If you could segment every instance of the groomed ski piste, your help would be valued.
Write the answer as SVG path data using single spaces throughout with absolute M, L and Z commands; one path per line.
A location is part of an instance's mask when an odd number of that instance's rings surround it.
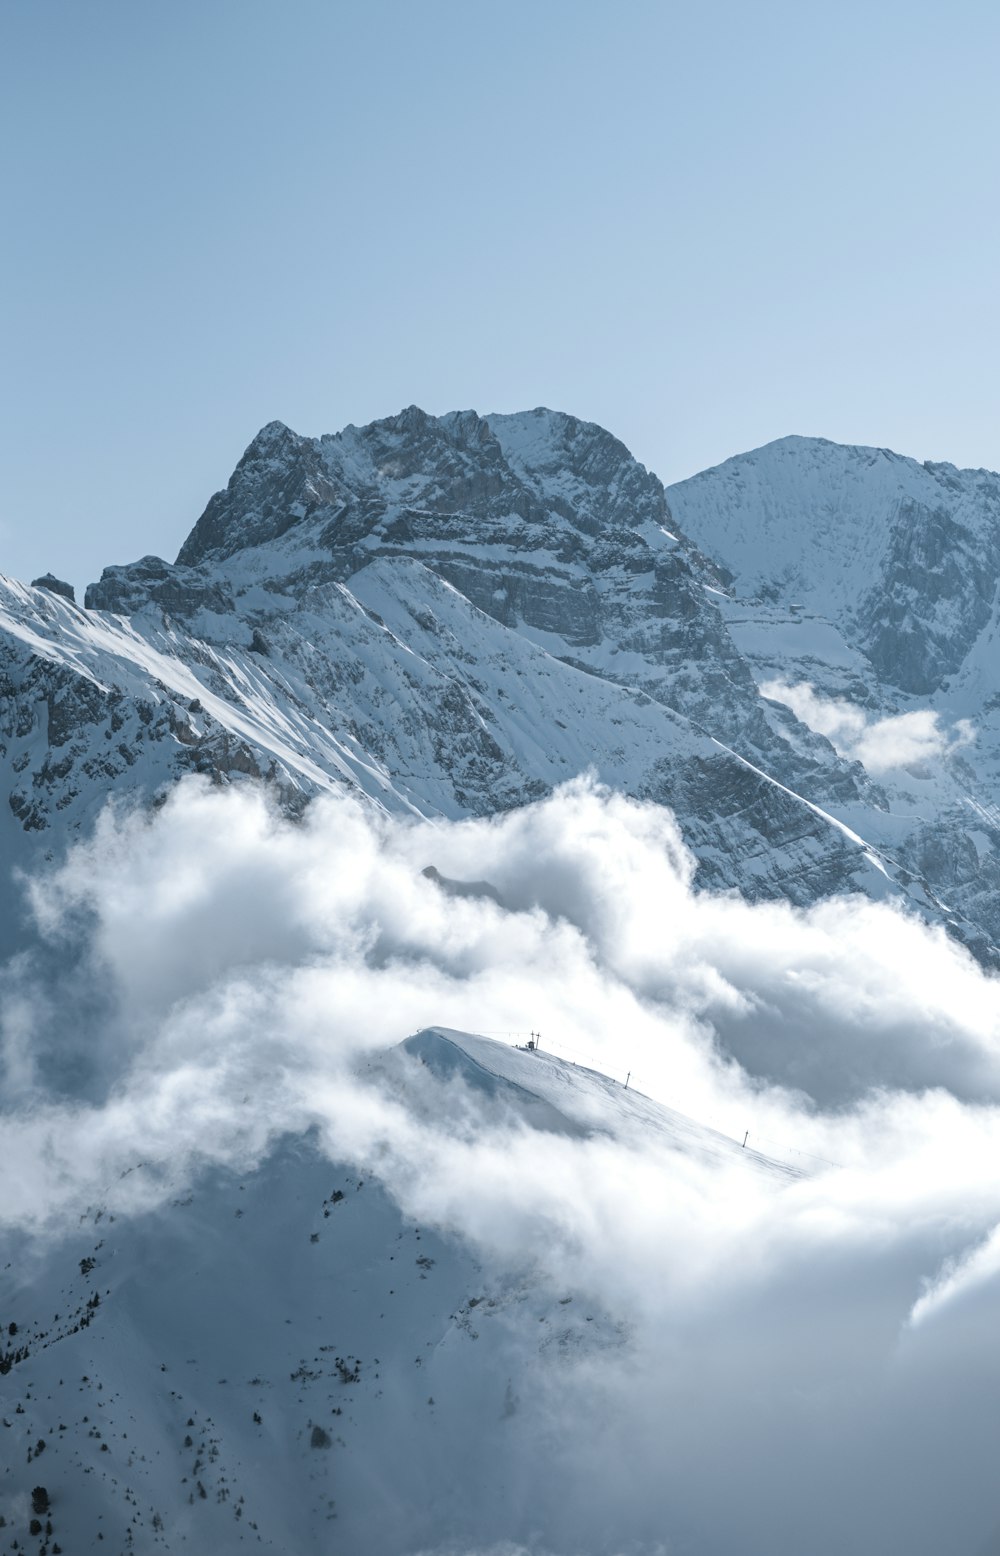
M 610 1360 L 626 1376 L 630 1363 L 628 1319 L 527 1262 L 502 1268 L 470 1237 L 418 1218 L 388 1190 L 377 1165 L 332 1160 L 331 1141 L 284 1136 L 261 1164 L 194 1175 L 153 1212 L 134 1219 L 116 1212 L 114 1184 L 70 1234 L 11 1247 L 0 1272 L 3 1371 L 0 1380 L 0 1548 L 37 1553 L 192 1551 L 350 1552 L 360 1556 L 483 1549 L 498 1536 L 530 1543 L 558 1517 L 566 1452 L 550 1404 L 570 1387 L 587 1396 L 589 1370 Z M 700 1162 L 756 1179 L 778 1194 L 800 1176 L 799 1170 L 761 1155 L 601 1073 L 546 1052 L 432 1027 L 362 1064 L 362 1081 L 414 1119 L 444 1120 L 458 1140 L 477 1130 L 508 1140 L 537 1139 L 540 1173 L 546 1171 L 545 1141 L 633 1143 L 662 1152 L 664 1196 L 671 1195 L 672 1174 Z M 507 1200 L 529 1208 L 538 1185 L 513 1177 L 501 1187 Z

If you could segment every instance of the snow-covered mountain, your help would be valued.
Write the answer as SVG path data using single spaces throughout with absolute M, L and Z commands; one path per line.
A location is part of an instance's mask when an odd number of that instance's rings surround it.
M 799 606 L 836 624 L 884 683 L 902 692 L 928 697 L 960 669 L 995 616 L 1000 560 L 1000 476 L 984 470 L 962 472 L 949 464 L 921 464 L 883 449 L 840 446 L 821 439 L 790 437 L 738 458 L 670 488 L 669 499 L 677 520 L 729 570 L 738 597 Z
M 36 589 L 6 582 L 0 595 L 5 858 L 20 861 L 85 829 L 109 792 L 149 795 L 186 770 L 269 780 L 291 808 L 331 784 L 350 784 L 387 809 L 455 816 L 521 805 L 589 766 L 609 785 L 672 806 L 699 861 L 703 884 L 802 903 L 845 889 L 900 897 L 947 923 L 983 957 L 1000 935 L 992 761 L 972 765 L 968 743 L 900 776 L 858 761 L 773 698 L 760 696 L 758 682 L 811 678 L 822 692 L 850 696 L 874 719 L 920 707 L 924 719 L 983 721 L 988 672 L 946 707 L 910 685 L 959 652 L 946 636 L 950 612 L 979 623 L 997 561 L 987 543 L 993 477 L 923 472 L 911 462 L 794 440 L 683 484 L 669 493 L 604 429 L 547 411 L 483 418 L 470 412 L 432 418 L 413 407 L 394 418 L 313 440 L 271 423 L 251 444 L 225 491 L 214 496 L 172 565 L 155 558 L 107 569 L 79 608 L 48 577 Z M 962 539 L 936 573 L 933 560 L 952 531 Z M 919 474 L 941 500 L 918 507 Z M 897 627 L 894 603 L 917 591 Z M 885 497 L 897 470 L 906 497 Z M 931 514 L 918 536 L 906 514 Z M 879 631 L 877 592 L 891 605 Z
M 857 829 L 913 874 L 932 883 L 936 895 L 979 925 L 994 944 L 1000 938 L 997 797 L 1000 790 L 1000 475 L 914 461 L 881 449 L 844 447 L 820 439 L 786 438 L 669 488 L 668 499 L 679 524 L 728 573 L 728 598 L 719 606 L 732 637 L 766 694 L 779 697 L 847 756 L 862 759 L 882 790 L 870 817 Z
M 156 557 L 106 569 L 80 606 L 57 577 L 0 584 L 0 855 L 6 874 L 0 926 L 0 1192 L 12 1207 L 0 1230 L 0 1545 L 17 1552 L 342 1551 L 353 1556 L 706 1556 L 717 1551 L 983 1550 L 992 1510 L 982 1494 L 942 1497 L 938 1485 L 991 1484 L 993 1311 L 980 1318 L 996 1243 L 992 1182 L 996 985 L 941 935 L 858 901 L 792 914 L 843 892 L 906 905 L 996 966 L 1000 941 L 1000 674 L 994 656 L 1000 574 L 1000 477 L 789 438 L 666 490 L 607 431 L 553 412 L 432 417 L 416 410 L 319 440 L 265 426 L 171 564 Z M 549 1052 L 449 1029 L 479 1022 L 488 1031 L 556 983 L 570 992 L 547 1008 L 597 1024 L 618 1079 Z M 578 784 L 522 810 L 587 769 L 614 791 L 670 807 L 697 866 L 695 878 L 668 816 Z M 289 824 L 253 797 L 176 784 L 192 772 L 225 786 L 265 785 Z M 158 821 L 95 824 L 109 799 L 141 802 Z M 630 1077 L 633 1046 L 657 1080 L 655 1102 Z M 228 807 L 235 837 L 210 851 Z M 309 800 L 351 790 L 359 805 Z M 365 914 L 350 894 L 369 873 Z M 544 890 L 518 876 L 536 859 Z

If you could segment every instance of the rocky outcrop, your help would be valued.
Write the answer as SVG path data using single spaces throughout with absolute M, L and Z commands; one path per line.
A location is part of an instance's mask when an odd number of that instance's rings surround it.
M 71 602 L 75 602 L 75 591 L 72 585 L 56 577 L 50 572 L 32 580 L 31 588 L 41 588 L 66 598 Z
M 99 581 L 89 586 L 85 593 L 85 608 L 130 616 L 150 603 L 168 615 L 190 616 L 203 609 L 222 615 L 233 610 L 232 594 L 223 580 L 207 577 L 197 569 L 171 564 L 156 556 L 145 556 L 136 563 L 105 568 Z

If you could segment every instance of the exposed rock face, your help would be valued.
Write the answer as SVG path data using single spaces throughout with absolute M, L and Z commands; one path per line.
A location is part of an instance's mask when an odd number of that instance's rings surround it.
M 991 616 L 1000 568 L 1000 481 L 982 494 L 981 504 L 968 516 L 961 514 L 961 504 L 926 506 L 902 497 L 894 514 L 881 573 L 857 604 L 857 641 L 881 677 L 903 691 L 927 695 L 935 691 L 944 677 L 958 670 Z
M 89 586 L 84 596 L 87 610 L 100 610 L 128 616 L 152 603 L 166 614 L 189 615 L 200 609 L 224 613 L 233 610 L 232 594 L 223 581 L 208 579 L 199 571 L 168 563 L 159 557 L 146 556 L 132 565 L 106 567 L 99 582 Z
M 104 571 L 81 612 L 49 593 L 9 583 L 0 598 L 0 675 L 9 823 L 19 835 L 51 833 L 52 842 L 88 823 L 111 787 L 147 794 L 191 770 L 224 782 L 264 777 L 291 807 L 330 784 L 348 783 L 385 807 L 459 816 L 522 804 L 588 767 L 611 785 L 674 807 L 707 885 L 803 903 L 843 889 L 902 895 L 952 927 L 984 957 L 1000 934 L 1000 881 L 992 885 L 995 834 L 988 775 L 964 753 L 949 760 L 929 819 L 926 785 L 908 809 L 884 773 L 872 774 L 757 688 L 770 675 L 806 677 L 879 717 L 909 708 L 904 692 L 954 671 L 981 637 L 1000 563 L 990 519 L 998 478 L 920 467 L 891 455 L 793 439 L 681 485 L 673 497 L 605 430 L 547 410 L 484 418 L 470 411 L 433 419 L 413 406 L 398 416 L 321 439 L 301 438 L 278 422 L 263 429 L 193 529 L 174 565 L 154 557 Z M 801 656 L 803 613 L 823 623 L 835 648 Z M 962 818 L 966 849 L 932 847 L 944 814 Z M 973 802 L 979 839 L 966 837 Z
M 299 437 L 277 420 L 265 426 L 249 446 L 233 474 L 225 492 L 215 494 L 177 557 L 180 565 L 196 564 L 210 558 L 220 561 L 244 548 L 279 538 L 296 523 L 330 503 L 336 503 L 336 491 L 329 483 L 313 441 Z
M 75 591 L 72 585 L 56 577 L 51 572 L 33 580 L 31 588 L 42 588 L 57 594 L 75 603 Z

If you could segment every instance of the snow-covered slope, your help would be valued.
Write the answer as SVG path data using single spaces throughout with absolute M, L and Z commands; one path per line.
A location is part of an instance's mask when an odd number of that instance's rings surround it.
M 117 1215 L 115 1189 L 49 1250 L 17 1249 L 1 1271 L 0 1515 L 24 1546 L 33 1488 L 45 1488 L 50 1551 L 274 1551 L 347 1551 L 386 1556 L 433 1547 L 470 1549 L 497 1536 L 528 1540 L 535 1529 L 556 1526 L 565 1483 L 548 1453 L 547 1399 L 610 1351 L 628 1365 L 627 1314 L 604 1311 L 589 1292 L 553 1286 L 534 1269 L 485 1274 L 473 1244 L 406 1216 L 374 1171 L 332 1163 L 308 1138 L 282 1141 L 259 1170 L 203 1176 L 154 1213 L 135 1219 Z M 665 1152 L 663 1190 L 669 1194 L 669 1161 L 709 1160 L 782 1190 L 797 1174 L 591 1071 L 481 1038 L 434 1028 L 368 1066 L 374 1082 L 405 1108 L 441 1120 L 472 1106 L 481 1130 L 499 1125 L 655 1146 Z
M 730 460 L 670 489 L 669 500 L 680 525 L 731 573 L 739 596 L 803 606 L 837 623 L 848 641 L 861 649 L 884 681 L 904 692 L 927 694 L 958 669 L 992 615 L 1000 566 L 1000 476 L 984 470 L 961 471 L 949 464 L 921 464 L 883 449 L 842 446 L 818 439 L 792 437 Z
M 843 755 L 859 757 L 877 781 L 882 797 L 861 830 L 905 867 L 933 881 L 936 894 L 982 926 L 993 941 L 1000 937 L 997 797 L 1000 780 L 1000 673 L 995 649 L 1000 621 L 1000 475 L 916 461 L 883 450 L 840 446 L 820 439 L 786 438 L 669 488 L 668 497 L 677 521 L 729 576 L 729 596 L 721 608 L 730 631 L 761 686 L 830 737 Z

